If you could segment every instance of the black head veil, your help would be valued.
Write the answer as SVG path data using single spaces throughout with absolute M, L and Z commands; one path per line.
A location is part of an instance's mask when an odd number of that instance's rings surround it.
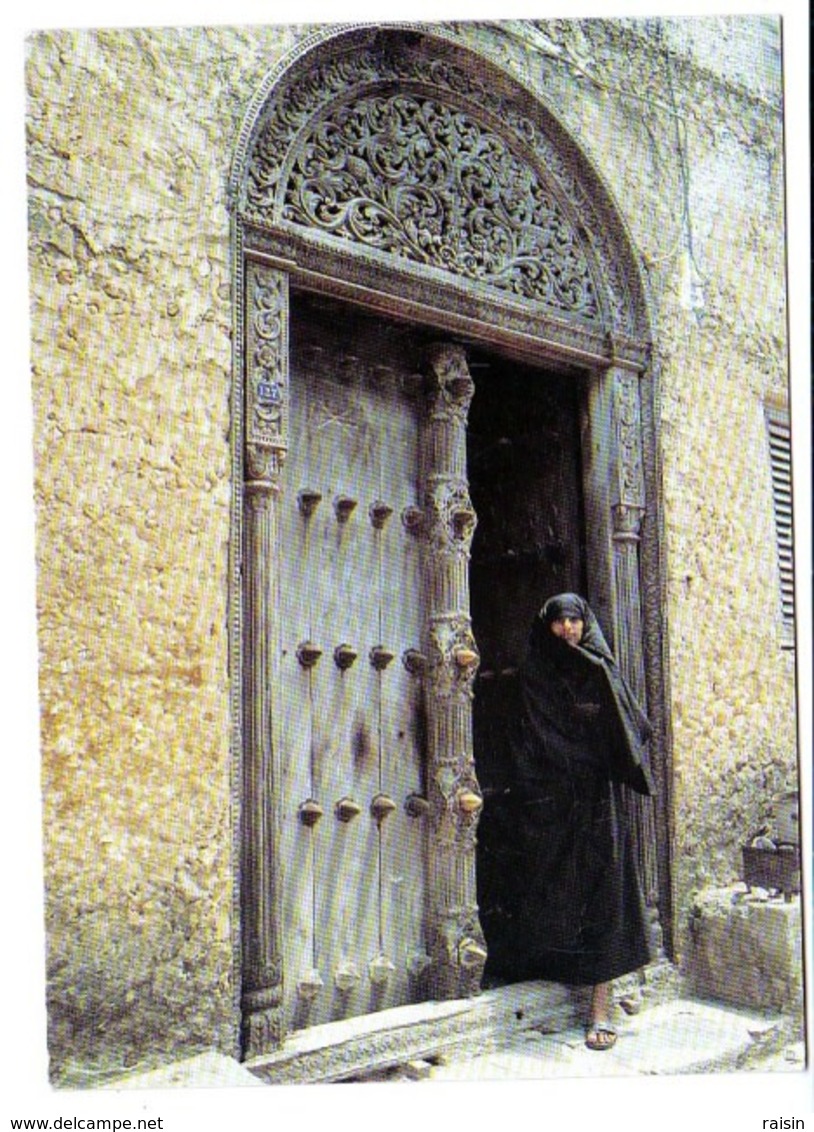
M 521 687 L 525 711 L 525 727 L 530 743 L 555 763 L 591 755 L 601 745 L 610 775 L 643 795 L 655 793 L 647 762 L 647 745 L 651 732 L 649 722 L 620 671 L 593 612 L 587 602 L 578 594 L 562 593 L 548 599 L 533 623 L 527 658 L 521 671 Z M 583 635 L 578 645 L 572 646 L 551 631 L 551 622 L 566 616 L 583 620 Z

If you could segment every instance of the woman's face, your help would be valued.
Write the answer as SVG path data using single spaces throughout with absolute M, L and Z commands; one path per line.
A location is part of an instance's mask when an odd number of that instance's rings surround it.
M 578 645 L 582 638 L 584 627 L 584 622 L 581 618 L 575 617 L 565 616 L 554 620 L 550 623 L 550 627 L 553 634 L 563 639 L 570 645 L 574 647 Z

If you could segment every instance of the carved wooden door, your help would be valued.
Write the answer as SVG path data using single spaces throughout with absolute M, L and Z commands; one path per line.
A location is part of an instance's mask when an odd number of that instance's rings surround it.
M 406 330 L 301 296 L 293 302 L 290 342 L 290 440 L 281 510 L 280 649 L 277 706 L 282 772 L 280 850 L 285 880 L 282 901 L 285 1029 L 298 1029 L 415 1000 L 425 957 L 426 824 L 423 818 L 425 743 L 421 682 L 411 662 L 421 647 L 425 617 L 420 544 L 408 520 L 420 501 L 419 454 L 422 396 L 417 343 Z

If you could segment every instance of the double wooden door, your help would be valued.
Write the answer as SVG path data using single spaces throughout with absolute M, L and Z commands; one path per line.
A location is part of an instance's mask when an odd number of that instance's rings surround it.
M 513 680 L 533 615 L 551 591 L 582 588 L 584 571 L 578 428 L 578 384 L 572 375 L 554 376 L 474 352 L 475 391 L 466 443 L 450 465 L 451 479 L 438 471 L 438 416 L 421 367 L 429 346 L 419 329 L 375 318 L 303 295 L 291 302 L 289 446 L 280 507 L 280 633 L 274 708 L 281 765 L 278 847 L 282 871 L 282 947 L 285 1029 L 290 1031 L 428 997 L 427 970 L 437 964 L 447 882 L 437 870 L 462 868 L 475 833 L 460 805 L 479 807 L 481 785 L 486 796 L 477 883 L 486 944 L 498 954 L 520 946 L 505 915 L 503 860 L 512 838 L 499 819 Z M 427 665 L 440 664 L 450 632 L 458 658 L 468 652 L 481 664 L 478 677 L 453 674 L 428 682 Z M 470 553 L 453 544 L 462 523 L 470 541 L 475 517 L 466 493 L 467 449 L 474 507 L 482 517 Z M 454 599 L 438 569 L 438 554 L 451 556 Z M 439 748 L 439 689 L 442 713 L 452 710 Z M 453 607 L 465 615 L 463 629 L 441 613 Z M 464 757 L 473 746 L 479 786 Z M 447 913 L 461 919 L 452 885 Z M 468 636 L 470 567 L 474 637 Z M 466 947 L 484 940 L 477 926 Z

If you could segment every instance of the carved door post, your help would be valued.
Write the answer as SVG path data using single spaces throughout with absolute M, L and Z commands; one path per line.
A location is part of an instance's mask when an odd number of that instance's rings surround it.
M 288 279 L 285 273 L 248 265 L 247 344 L 243 573 L 244 627 L 244 716 L 242 850 L 243 1051 L 248 1058 L 278 1046 L 283 1039 L 281 908 L 282 875 L 278 853 L 279 748 L 274 736 L 272 703 L 279 634 L 278 586 L 280 477 L 287 449 L 288 345 Z
M 483 802 L 475 772 L 472 741 L 471 690 L 479 658 L 472 631 L 469 607 L 468 563 L 476 518 L 469 495 L 466 473 L 466 419 L 474 388 L 462 347 L 444 344 L 433 347 L 428 355 L 429 409 L 423 452 L 427 552 L 426 575 L 428 606 L 427 644 L 428 792 L 431 809 L 429 860 L 430 920 L 429 924 L 430 980 L 434 998 L 451 998 L 477 993 L 486 957 L 485 941 L 477 915 L 475 862 L 476 828 Z
M 621 671 L 641 703 L 646 706 L 646 691 L 639 546 L 642 520 L 645 513 L 645 491 L 642 460 L 641 421 L 638 374 L 621 368 L 609 371 L 609 379 L 612 383 L 615 454 L 615 485 L 612 505 L 614 649 Z M 639 868 L 649 915 L 652 941 L 658 955 L 663 954 L 663 941 L 658 909 L 659 891 L 655 827 L 652 800 L 628 791 L 626 799 L 631 814 Z

